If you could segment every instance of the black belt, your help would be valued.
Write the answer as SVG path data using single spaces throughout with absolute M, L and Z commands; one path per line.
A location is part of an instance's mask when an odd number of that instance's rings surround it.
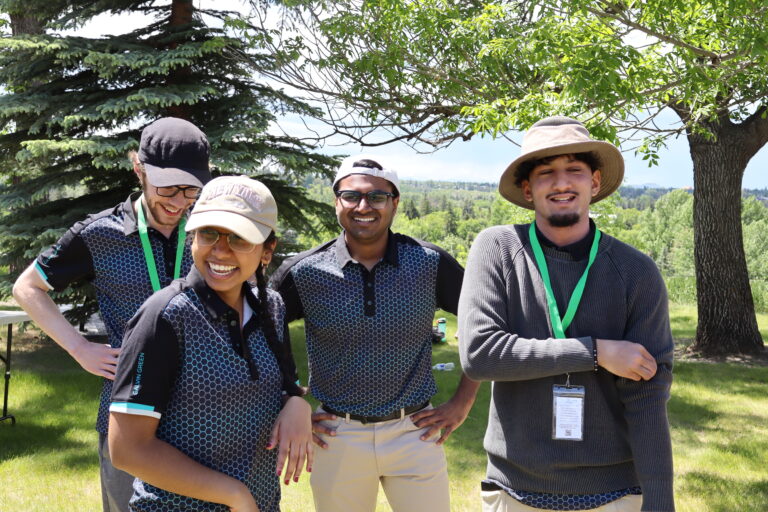
M 400 409 L 397 410 L 388 415 L 382 416 L 363 416 L 354 414 L 339 412 L 323 404 L 322 409 L 327 412 L 341 418 L 356 420 L 364 424 L 371 423 L 375 423 L 399 419 L 419 411 L 423 409 L 429 405 L 429 401 L 424 402 L 424 403 Z

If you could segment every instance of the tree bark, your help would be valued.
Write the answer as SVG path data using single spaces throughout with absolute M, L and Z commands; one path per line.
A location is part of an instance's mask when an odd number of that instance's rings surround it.
M 724 116 L 718 123 L 709 126 L 716 138 L 708 140 L 705 136 L 687 133 L 694 167 L 694 204 L 693 213 L 698 313 L 698 325 L 693 349 L 705 356 L 719 356 L 731 354 L 756 354 L 764 351 L 764 344 L 758 329 L 743 244 L 741 216 L 742 180 L 747 163 L 760 146 L 756 144 L 749 123 L 735 125 Z
M 171 6 L 171 14 L 169 20 L 169 26 L 172 30 L 176 28 L 191 24 L 193 20 L 194 6 L 192 0 L 173 0 Z M 183 85 L 189 82 L 190 70 L 188 67 L 180 67 L 172 70 L 169 75 L 167 82 L 170 85 Z M 171 105 L 167 109 L 168 115 L 186 120 L 191 121 L 191 109 L 185 104 Z M 174 42 L 171 47 L 174 48 L 178 45 Z
M 44 33 L 44 26 L 42 22 L 36 18 L 28 15 L 15 13 L 10 13 L 9 15 L 11 23 L 12 36 L 16 36 L 24 34 L 35 35 L 39 35 Z

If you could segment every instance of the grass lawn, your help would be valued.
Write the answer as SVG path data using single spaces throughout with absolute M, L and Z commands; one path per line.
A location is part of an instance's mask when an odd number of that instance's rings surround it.
M 0 510 L 26 512 L 100 511 L 96 435 L 93 426 L 100 384 L 99 379 L 84 372 L 62 351 L 50 341 L 42 342 L 28 334 L 15 338 L 9 410 L 18 420 L 14 427 L 7 421 L 0 423 Z M 768 510 L 768 470 L 764 467 L 768 456 L 768 368 L 734 363 L 711 363 L 695 361 L 677 361 L 675 368 L 675 381 L 669 408 L 675 460 L 677 510 L 681 512 L 750 511 L 760 512 Z M 484 475 L 485 457 L 482 447 L 489 397 L 489 385 L 483 383 L 478 400 L 467 421 L 446 444 L 451 479 L 452 509 L 456 511 L 475 511 L 480 509 L 479 482 Z M 302 476 L 302 482 L 284 488 L 283 512 L 303 512 L 313 510 L 308 480 Z M 683 346 L 695 333 L 695 307 L 673 305 L 671 309 L 673 332 Z M 449 322 L 449 344 L 434 346 L 434 362 L 459 362 L 454 338 L 455 318 L 445 314 Z M 435 372 L 440 391 L 433 402 L 440 403 L 452 394 L 460 374 L 453 372 Z M 302 325 L 298 322 L 291 328 L 299 366 L 306 368 L 305 355 L 297 343 L 303 339 Z M 764 338 L 768 339 L 768 315 L 758 315 L 758 321 Z M 377 511 L 390 511 L 381 492 Z M 301 379 L 306 382 L 306 370 Z

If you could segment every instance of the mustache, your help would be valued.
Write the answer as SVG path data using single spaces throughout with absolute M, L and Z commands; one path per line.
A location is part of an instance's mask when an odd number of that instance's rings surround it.
M 564 194 L 571 194 L 577 197 L 579 196 L 579 192 L 572 190 L 566 190 L 568 191 L 554 192 L 550 193 L 546 195 L 547 200 L 548 199 L 552 197 Z

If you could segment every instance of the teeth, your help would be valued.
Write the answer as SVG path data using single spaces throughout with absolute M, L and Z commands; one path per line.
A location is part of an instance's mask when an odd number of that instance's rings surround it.
M 164 209 L 170 213 L 174 214 L 180 211 L 180 210 L 181 209 L 164 206 L 163 207 Z
M 375 218 L 366 218 L 356 217 L 353 219 L 357 222 L 374 222 L 375 220 Z
M 208 264 L 210 269 L 215 273 L 224 275 L 229 273 L 233 271 L 233 270 L 237 268 L 236 266 L 216 264 L 208 262 Z

